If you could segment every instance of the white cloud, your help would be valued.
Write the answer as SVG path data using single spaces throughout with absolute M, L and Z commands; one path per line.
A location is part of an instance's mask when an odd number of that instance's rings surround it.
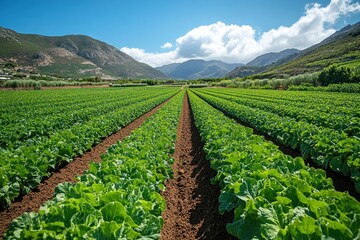
M 246 25 L 242 26 L 234 25 L 227 25 L 221 22 L 217 22 L 217 23 L 205 26 L 201 26 L 190 31 L 176 40 L 177 44 L 177 50 L 178 56 L 189 59 L 194 58 L 200 58 L 208 60 L 211 59 L 221 60 L 229 62 L 237 62 L 241 59 L 252 57 L 254 49 L 256 48 L 255 31 L 251 26 Z
M 251 60 L 257 56 L 268 52 L 279 51 L 289 48 L 294 48 L 303 49 L 319 42 L 336 31 L 332 27 L 341 16 L 357 12 L 360 12 L 360 2 L 353 3 L 349 0 L 332 0 L 327 6 L 323 7 L 318 3 L 305 5 L 305 14 L 300 19 L 290 26 L 281 26 L 276 29 L 272 29 L 257 36 L 256 31 L 253 27 L 246 25 L 229 25 L 219 22 L 210 25 L 200 26 L 191 30 L 184 35 L 176 39 L 176 49 L 165 53 L 148 53 L 141 49 L 124 47 L 121 50 L 130 55 L 139 61 L 144 62 L 152 66 L 160 66 L 175 62 L 180 62 L 196 58 L 200 58 L 206 60 L 221 60 L 227 62 L 232 62 L 245 63 Z M 172 45 L 171 43 L 165 43 L 162 48 Z
M 164 43 L 161 47 L 162 49 L 171 48 L 174 46 L 169 42 Z
M 187 61 L 187 59 L 178 56 L 176 50 L 163 53 L 146 53 L 144 49 L 124 47 L 120 49 L 120 50 L 136 59 L 138 61 L 146 63 L 154 67 L 158 66 L 162 66 L 170 63 Z

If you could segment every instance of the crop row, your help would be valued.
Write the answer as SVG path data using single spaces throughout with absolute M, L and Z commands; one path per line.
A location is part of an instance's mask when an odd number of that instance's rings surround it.
M 360 191 L 360 139 L 355 137 L 349 137 L 344 133 L 340 133 L 328 128 L 320 128 L 306 122 L 300 121 L 287 117 L 281 117 L 276 114 L 253 108 L 226 100 L 221 98 L 198 92 L 195 92 L 202 98 L 214 106 L 220 109 L 230 115 L 248 124 L 264 134 L 267 134 L 275 138 L 281 143 L 294 149 L 300 149 L 304 158 L 309 157 L 320 166 L 326 169 L 329 168 L 346 176 L 350 176 L 355 183 L 355 187 L 358 192 Z
M 70 162 L 74 157 L 83 153 L 101 140 L 129 123 L 176 93 L 177 89 L 173 89 L 173 91 L 167 93 L 153 98 L 126 106 L 93 118 L 82 124 L 76 124 L 67 129 L 59 131 L 49 137 L 36 142 L 32 145 L 24 145 L 15 149 L 2 149 L 0 152 L 0 159 L 1 163 L 0 168 L 0 203 L 2 207 L 8 205 L 18 196 L 28 192 L 39 184 L 44 176 L 48 176 L 50 171 L 64 162 Z
M 26 213 L 13 221 L 5 236 L 5 239 L 36 239 L 40 238 L 53 239 L 158 239 L 163 222 L 161 215 L 165 208 L 165 201 L 159 193 L 164 187 L 163 182 L 173 174 L 171 166 L 174 160 L 170 157 L 174 151 L 177 128 L 181 110 L 184 92 L 181 92 L 164 105 L 159 111 L 128 137 L 109 148 L 107 153 L 103 155 L 101 163 L 92 163 L 89 169 L 83 176 L 79 177 L 79 182 L 61 184 L 57 187 L 55 197 L 44 205 L 38 213 Z
M 61 130 L 69 128 L 75 124 L 83 124 L 95 117 L 97 117 L 126 106 L 162 95 L 169 93 L 167 92 L 157 92 L 153 91 L 149 94 L 143 95 L 139 91 L 135 96 L 131 95 L 128 98 L 126 94 L 124 97 L 118 96 L 118 99 L 113 100 L 104 98 L 100 101 L 88 101 L 86 105 L 78 106 L 73 106 L 66 111 L 64 109 L 62 112 L 52 115 L 50 114 L 45 117 L 25 118 L 26 122 L 19 122 L 12 124 L 6 126 L 0 130 L 0 147 L 9 149 L 10 148 L 16 148 L 27 144 L 37 142 L 36 137 L 40 137 L 41 141 Z M 43 111 L 47 111 L 45 108 Z
M 122 91 L 115 89 L 82 89 L 77 91 L 78 95 L 74 96 L 72 92 L 65 91 L 62 95 L 58 95 L 58 92 L 54 90 L 41 91 L 32 93 L 32 99 L 28 99 L 26 96 L 22 96 L 24 93 L 19 94 L 20 96 L 14 95 L 8 95 L 3 96 L 0 92 L 0 97 L 2 98 L 6 97 L 8 101 L 12 101 L 8 104 L 0 104 L 1 109 L 0 112 L 1 116 L 0 120 L 2 125 L 26 123 L 28 119 L 39 119 L 61 114 L 67 112 L 71 112 L 87 108 L 90 106 L 105 104 L 135 97 L 152 95 L 155 91 L 150 88 L 144 88 L 137 90 L 130 88 Z M 157 88 L 158 92 L 164 93 L 167 91 L 171 91 L 171 89 Z M 44 99 L 43 102 L 36 101 L 40 98 Z M 40 93 L 45 91 L 46 95 Z M 62 99 L 66 96 L 65 100 Z
M 341 93 L 316 92 L 296 91 L 293 92 L 289 91 L 285 91 L 261 90 L 254 90 L 256 91 L 249 90 L 240 91 L 247 96 L 254 96 L 261 97 L 265 99 L 274 99 L 294 102 L 307 104 L 311 104 L 315 101 L 320 105 L 327 105 L 331 104 L 337 106 L 343 106 L 343 103 L 350 105 L 350 107 L 358 107 L 354 101 L 355 99 L 360 100 L 359 96 L 357 94 Z M 235 93 L 237 89 L 232 89 Z
M 312 109 L 306 109 L 292 106 L 290 101 L 283 104 L 265 102 L 260 100 L 248 99 L 245 97 L 237 97 L 216 92 L 212 91 L 202 91 L 205 93 L 213 95 L 221 98 L 227 100 L 251 107 L 274 113 L 280 116 L 285 117 L 290 117 L 295 119 L 298 121 L 305 121 L 320 127 L 327 127 L 339 132 L 343 131 L 349 136 L 355 136 L 360 137 L 360 117 L 352 117 L 348 115 L 332 114 L 320 112 Z
M 340 94 L 336 93 L 310 92 L 302 92 L 302 98 L 296 97 L 295 93 L 299 92 L 290 92 L 295 94 L 289 96 L 289 92 L 284 91 L 248 90 L 240 89 L 207 89 L 208 92 L 212 92 L 223 93 L 221 94 L 236 96 L 243 99 L 253 100 L 257 100 L 261 101 L 265 103 L 270 103 L 282 105 L 286 105 L 318 112 L 323 113 L 342 115 L 353 117 L 360 117 L 360 108 L 358 105 L 360 99 L 357 95 L 353 94 L 345 93 Z M 323 100 L 329 93 L 331 98 L 326 101 Z M 285 95 L 286 97 L 282 97 Z
M 3 100 L 0 104 L 1 109 L 0 110 L 1 115 L 14 113 L 12 114 L 16 116 L 20 113 L 30 114 L 33 113 L 37 113 L 37 111 L 42 111 L 42 109 L 47 109 L 51 115 L 52 111 L 50 110 L 57 111 L 62 108 L 66 106 L 77 105 L 90 100 L 91 99 L 98 99 L 107 94 L 112 94 L 113 96 L 114 91 L 110 91 L 106 89 L 83 89 L 76 91 L 73 89 L 62 89 L 62 92 L 58 90 L 36 91 L 23 91 L 17 94 L 13 92 L 1 92 L 0 95 Z M 29 109 L 31 111 L 25 111 Z
M 190 91 L 190 101 L 196 125 L 200 132 L 207 158 L 211 163 L 211 167 L 218 172 L 213 181 L 219 185 L 221 189 L 219 212 L 223 213 L 226 211 L 234 213 L 234 221 L 226 225 L 228 232 L 240 239 L 357 239 L 360 235 L 360 203 L 346 193 L 334 191 L 331 180 L 325 177 L 325 172 L 322 170 L 306 167 L 302 158 L 293 158 L 282 153 L 273 143 L 266 141 L 262 137 L 254 135 L 251 129 L 243 127 L 227 117 Z

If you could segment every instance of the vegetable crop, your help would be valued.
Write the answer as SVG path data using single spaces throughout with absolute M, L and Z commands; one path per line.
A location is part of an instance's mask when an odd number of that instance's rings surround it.
M 234 214 L 234 221 L 226 225 L 228 232 L 240 239 L 357 239 L 360 235 L 360 203 L 347 193 L 335 191 L 330 179 L 326 178 L 324 171 L 305 166 L 303 158 L 294 158 L 283 154 L 273 143 L 266 141 L 261 137 L 253 134 L 252 130 L 242 126 L 227 117 L 194 94 L 190 92 L 190 101 L 197 127 L 205 144 L 204 148 L 213 169 L 217 170 L 217 174 L 213 181 L 221 186 L 220 204 L 219 209 L 220 213 L 231 210 Z
M 11 92 L 0 92 L 0 96 L 7 96 L 0 103 L 0 123 L 7 127 L 0 130 L 0 204 L 10 204 L 15 197 L 32 189 L 55 168 L 81 154 L 95 144 L 162 102 L 169 99 L 157 112 L 122 141 L 110 147 L 100 163 L 91 163 L 88 170 L 73 183 L 62 183 L 57 186 L 54 197 L 43 205 L 38 212 L 25 213 L 13 221 L 4 236 L 5 239 L 159 239 L 164 222 L 161 216 L 167 205 L 160 193 L 166 190 L 163 182 L 174 176 L 172 168 L 176 137 L 185 91 L 168 87 L 138 88 L 93 89 L 50 91 L 26 92 L 22 95 L 15 95 Z M 310 167 L 305 164 L 304 158 L 310 158 L 320 166 L 351 176 L 360 192 L 360 181 L 359 96 L 355 94 L 243 90 L 227 89 L 187 89 L 192 114 L 196 127 L 200 134 L 207 160 L 216 174 L 211 181 L 220 187 L 220 196 L 210 200 L 218 199 L 220 215 L 230 211 L 232 218 L 226 225 L 227 232 L 239 239 L 360 239 L 360 203 L 346 192 L 337 191 L 323 169 Z M 242 123 L 272 137 L 282 144 L 301 151 L 302 157 L 294 158 L 283 153 L 274 143 L 254 134 L 252 129 L 241 125 Z M 194 177 L 201 179 L 201 173 L 205 170 Z M 203 208 L 205 218 L 208 211 Z
M 306 158 L 311 157 L 312 160 L 320 166 L 326 169 L 329 168 L 334 171 L 339 172 L 346 176 L 350 175 L 355 184 L 355 188 L 360 192 L 360 139 L 356 136 L 360 134 L 356 131 L 351 138 L 344 131 L 336 131 L 330 128 L 314 125 L 306 121 L 299 120 L 287 116 L 283 116 L 257 108 L 250 107 L 246 105 L 230 100 L 225 96 L 209 94 L 205 91 L 196 90 L 195 93 L 208 102 L 237 119 L 248 124 L 263 133 L 271 136 L 275 138 L 281 143 L 292 148 L 301 150 L 303 157 Z M 318 116 L 314 114 L 314 119 Z M 266 106 L 266 102 L 262 103 Z M 248 101 L 251 102 L 250 98 Z
M 168 102 L 154 115 L 122 142 L 116 144 L 109 148 L 107 153 L 103 155 L 101 163 L 93 163 L 85 174 L 79 178 L 79 182 L 61 184 L 57 187 L 55 197 L 44 205 L 38 213 L 26 213 L 15 219 L 5 235 L 5 239 L 34 239 L 38 238 L 55 239 L 158 239 L 163 222 L 161 214 L 165 207 L 165 201 L 158 192 L 164 189 L 163 181 L 173 175 L 171 166 L 174 161 L 171 156 L 174 151 L 176 132 L 184 95 L 184 90 Z
M 321 127 L 330 128 L 341 133 L 343 131 L 349 136 L 355 136 L 360 137 L 360 118 L 352 115 L 356 113 L 357 106 L 353 106 L 354 103 L 350 104 L 345 100 L 338 100 L 340 103 L 327 102 L 323 104 L 317 102 L 319 98 L 314 98 L 310 93 L 308 97 L 313 99 L 313 101 L 300 104 L 293 99 L 283 100 L 281 101 L 272 99 L 256 98 L 248 96 L 235 95 L 235 92 L 227 91 L 229 92 L 224 91 L 210 90 L 204 92 L 239 104 L 277 114 L 282 117 L 288 117 L 296 119 L 298 121 L 303 121 Z M 332 109 L 335 108 L 339 112 L 326 112 L 327 107 Z M 340 113 L 338 108 L 340 106 L 342 109 Z M 278 95 L 274 94 L 270 95 L 275 97 Z M 335 94 L 334 98 L 339 97 Z M 344 94 L 341 95 L 345 98 Z M 360 99 L 358 99 L 359 103 Z
M 142 89 L 128 89 L 124 90 L 112 89 L 85 89 L 84 92 L 77 90 L 78 95 L 74 95 L 74 91 L 65 91 L 58 95 L 58 91 L 41 91 L 42 98 L 37 97 L 31 100 L 37 92 L 24 93 L 24 95 L 19 95 L 14 92 L 5 92 L 4 96 L 9 97 L 1 104 L 3 107 L 1 120 L 4 126 L 1 130 L 0 167 L 0 202 L 1 206 L 9 205 L 17 196 L 28 192 L 39 184 L 44 176 L 48 176 L 53 169 L 65 162 L 70 162 L 74 157 L 83 153 L 101 140 L 150 110 L 176 93 L 179 89 L 171 88 L 165 88 L 151 89 L 146 88 Z M 74 101 L 69 103 L 68 98 Z M 48 109 L 52 110 L 47 115 Z

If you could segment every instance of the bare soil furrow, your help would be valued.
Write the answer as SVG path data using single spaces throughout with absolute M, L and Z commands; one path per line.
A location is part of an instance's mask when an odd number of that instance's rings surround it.
M 177 138 L 174 156 L 175 162 L 173 166 L 174 174 L 174 178 L 169 180 L 165 183 L 166 189 L 162 194 L 167 203 L 167 210 L 163 213 L 164 225 L 161 234 L 161 239 L 233 239 L 228 235 L 225 224 L 232 221 L 232 216 L 218 214 L 218 199 L 220 192 L 218 187 L 210 183 L 210 179 L 217 174 L 210 167 L 210 162 L 206 160 L 200 136 L 194 124 L 190 106 L 186 95 L 184 99 L 183 108 L 177 134 Z

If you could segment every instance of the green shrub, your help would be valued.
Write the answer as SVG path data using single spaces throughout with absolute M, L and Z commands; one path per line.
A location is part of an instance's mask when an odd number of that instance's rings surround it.
M 330 84 L 327 86 L 321 86 L 315 87 L 309 84 L 302 84 L 298 86 L 291 86 L 287 89 L 289 90 L 294 91 L 316 91 L 335 92 L 339 92 L 356 93 L 360 93 L 360 83 L 344 83 L 340 84 Z
M 41 84 L 40 83 L 36 83 L 34 87 L 34 90 L 41 90 Z
M 352 82 L 352 74 L 350 68 L 333 65 L 329 66 L 331 67 L 326 68 L 322 71 L 320 73 L 318 79 L 320 83 L 322 86 L 326 86 L 330 84 L 339 83 L 348 83 Z

